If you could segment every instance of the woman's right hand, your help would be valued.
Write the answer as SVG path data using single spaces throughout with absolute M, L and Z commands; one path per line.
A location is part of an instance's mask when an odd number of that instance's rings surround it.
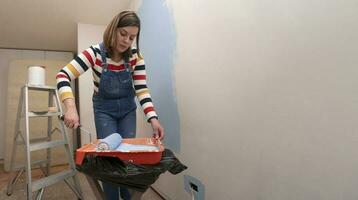
M 80 125 L 79 120 L 79 115 L 78 115 L 74 99 L 70 98 L 69 99 L 65 99 L 64 102 L 66 108 L 66 112 L 64 117 L 64 121 L 65 125 L 69 128 L 76 128 Z

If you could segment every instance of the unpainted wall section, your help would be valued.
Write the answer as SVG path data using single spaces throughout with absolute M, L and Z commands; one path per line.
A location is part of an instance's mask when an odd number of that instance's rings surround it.
M 274 2 L 270 1 L 202 1 L 163 0 L 161 6 L 166 6 L 173 15 L 176 29 L 175 87 L 180 121 L 181 150 L 178 158 L 190 167 L 185 173 L 176 176 L 170 174 L 162 176 L 154 186 L 171 199 L 190 199 L 189 195 L 185 192 L 182 175 L 187 174 L 197 178 L 206 186 L 206 199 L 226 199 L 267 200 L 290 199 L 294 200 L 313 199 L 321 200 L 356 199 L 358 195 L 356 188 L 358 176 L 355 172 L 358 165 L 358 148 L 356 144 L 358 140 L 356 121 L 358 110 L 357 80 L 358 25 L 357 2 L 352 0 L 345 1 L 299 0 Z M 152 73 L 151 79 L 161 78 Z

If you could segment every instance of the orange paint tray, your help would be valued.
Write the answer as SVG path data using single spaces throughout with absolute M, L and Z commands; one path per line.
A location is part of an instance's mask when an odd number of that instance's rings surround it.
M 76 164 L 81 165 L 85 156 L 88 155 L 104 156 L 117 157 L 122 160 L 128 161 L 137 164 L 155 164 L 161 161 L 162 153 L 164 151 L 164 147 L 160 141 L 153 138 L 129 138 L 124 140 L 123 138 L 122 143 L 137 145 L 150 145 L 158 147 L 158 150 L 152 151 L 132 151 L 128 152 L 114 151 L 96 151 L 96 145 L 100 142 L 97 140 L 85 145 L 80 148 L 76 150 Z

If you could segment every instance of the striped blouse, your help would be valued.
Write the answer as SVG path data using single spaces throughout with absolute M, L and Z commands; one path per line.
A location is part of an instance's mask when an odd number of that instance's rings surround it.
M 70 86 L 70 82 L 78 77 L 85 72 L 90 68 L 92 69 L 93 80 L 94 86 L 94 91 L 98 92 L 99 83 L 102 71 L 102 66 L 101 68 L 102 61 L 100 51 L 99 44 L 93 45 L 89 48 L 85 50 L 69 63 L 64 67 L 59 72 L 56 77 L 57 81 L 57 88 L 58 88 L 60 97 L 62 101 L 68 98 L 74 98 L 72 90 Z M 146 81 L 146 75 L 144 59 L 136 53 L 136 50 L 133 50 L 133 56 L 129 59 L 129 63 L 133 70 L 133 74 L 132 74 L 134 85 L 135 92 L 141 106 L 148 120 L 154 117 L 157 117 L 149 92 Z M 119 62 L 115 62 L 107 57 L 108 69 L 114 71 L 120 71 L 125 69 L 124 65 L 123 60 Z

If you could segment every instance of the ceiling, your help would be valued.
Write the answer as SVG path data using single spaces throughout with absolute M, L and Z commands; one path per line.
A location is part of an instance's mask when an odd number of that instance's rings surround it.
M 77 52 L 77 23 L 93 24 L 98 25 L 106 25 L 117 13 L 130 7 L 130 0 L 54 0 L 0 0 L 0 48 L 29 49 L 44 50 L 67 51 Z

